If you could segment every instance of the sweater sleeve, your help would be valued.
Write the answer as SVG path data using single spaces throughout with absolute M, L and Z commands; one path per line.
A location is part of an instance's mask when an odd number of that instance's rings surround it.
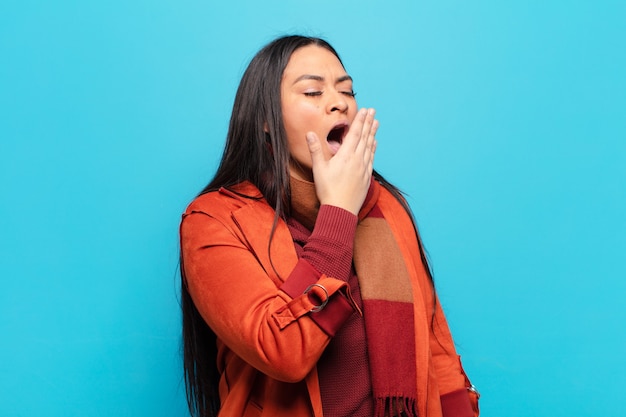
M 357 216 L 343 209 L 334 206 L 322 205 L 319 211 L 314 229 L 303 248 L 298 264 L 289 277 L 281 287 L 288 295 L 295 297 L 309 288 L 313 288 L 317 280 L 324 275 L 347 282 L 351 269 L 354 238 L 357 221 Z M 337 331 L 356 309 L 347 287 L 329 298 L 323 309 L 314 312 L 309 316 L 328 334 L 333 337 Z
M 357 216 L 348 211 L 335 206 L 323 205 L 319 211 L 315 227 L 305 246 L 302 257 L 322 273 L 335 278 L 347 281 L 350 275 L 353 253 L 354 240 L 357 223 Z

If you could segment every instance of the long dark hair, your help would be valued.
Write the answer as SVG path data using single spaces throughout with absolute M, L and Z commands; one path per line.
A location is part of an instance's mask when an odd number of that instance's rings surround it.
M 200 195 L 224 187 L 230 187 L 247 180 L 259 189 L 267 202 L 275 211 L 274 228 L 280 219 L 288 217 L 290 192 L 289 173 L 289 154 L 282 116 L 280 89 L 283 72 L 293 52 L 304 46 L 315 45 L 329 50 L 341 61 L 339 55 L 329 43 L 320 38 L 299 36 L 286 36 L 274 40 L 259 51 L 250 62 L 239 85 L 235 98 L 224 150 L 219 167 L 210 183 L 201 191 Z M 200 417 L 216 417 L 220 406 L 218 387 L 220 377 L 216 363 L 217 351 L 216 336 L 198 312 L 188 291 L 181 253 L 181 294 L 183 338 L 183 360 L 187 402 L 192 415 Z M 399 190 L 374 171 L 373 176 L 396 197 L 413 219 L 410 208 Z M 428 275 L 432 282 L 432 275 L 416 228 L 415 230 L 420 248 L 420 254 Z

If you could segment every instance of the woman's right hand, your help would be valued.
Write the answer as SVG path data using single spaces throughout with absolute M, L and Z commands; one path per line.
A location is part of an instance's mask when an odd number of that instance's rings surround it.
M 321 142 L 316 134 L 312 132 L 308 132 L 306 137 L 312 160 L 312 168 L 317 196 L 321 204 L 333 205 L 349 211 L 357 215 L 364 201 L 368 191 L 372 175 L 374 156 L 377 143 L 375 137 L 379 124 L 375 117 L 375 109 L 360 109 L 353 121 L 348 132 L 336 154 L 328 159 L 324 155 Z

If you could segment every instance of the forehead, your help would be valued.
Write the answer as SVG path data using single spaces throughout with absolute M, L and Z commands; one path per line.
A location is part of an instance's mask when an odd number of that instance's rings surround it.
M 283 73 L 283 79 L 290 79 L 299 77 L 304 74 L 318 75 L 323 76 L 328 75 L 334 78 L 346 74 L 346 72 L 338 58 L 331 52 L 325 48 L 314 45 L 310 45 L 300 48 L 293 52 Z

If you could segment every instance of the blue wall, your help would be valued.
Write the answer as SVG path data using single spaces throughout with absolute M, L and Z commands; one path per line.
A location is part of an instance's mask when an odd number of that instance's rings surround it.
M 376 168 L 408 193 L 433 263 L 438 289 L 466 367 L 482 394 L 482 416 L 623 416 L 626 379 L 626 261 L 626 53 L 626 7 L 624 1 L 436 1 L 337 2 L 251 1 L 247 3 L 195 1 L 5 1 L 0 6 L 0 416 L 185 416 L 179 347 L 177 227 L 181 211 L 211 176 L 220 155 L 236 85 L 247 62 L 260 47 L 277 35 L 295 32 L 325 36 L 337 47 L 353 77 L 360 105 L 376 107 L 381 123 Z

